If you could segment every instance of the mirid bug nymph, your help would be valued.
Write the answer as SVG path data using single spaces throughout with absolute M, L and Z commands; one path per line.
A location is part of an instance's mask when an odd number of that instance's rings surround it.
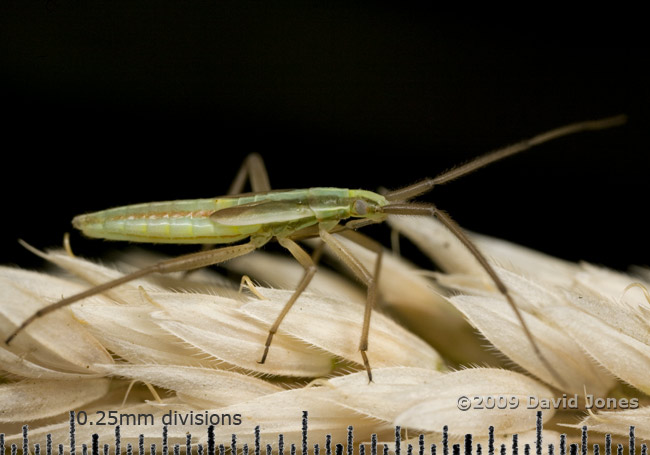
M 562 379 L 540 350 L 507 288 L 483 255 L 449 216 L 431 204 L 411 201 L 416 197 L 431 191 L 434 187 L 463 176 L 494 162 L 550 140 L 582 131 L 603 129 L 623 124 L 626 116 L 617 116 L 600 120 L 577 123 L 558 128 L 505 148 L 484 155 L 442 174 L 384 194 L 364 190 L 333 188 L 314 188 L 298 190 L 272 190 L 262 159 L 258 154 L 249 154 L 226 196 L 217 198 L 148 203 L 115 208 L 76 217 L 73 221 L 74 226 L 90 237 L 152 243 L 229 244 L 246 240 L 246 242 L 185 255 L 162 261 L 56 302 L 36 312 L 15 329 L 6 340 L 7 345 L 33 321 L 57 309 L 153 273 L 166 273 L 191 270 L 217 264 L 251 252 L 276 239 L 303 267 L 305 272 L 295 291 L 270 328 L 260 362 L 265 363 L 274 336 L 285 316 L 313 278 L 323 245 L 327 245 L 368 289 L 359 349 L 370 382 L 372 374 L 367 355 L 371 313 L 377 299 L 377 285 L 381 268 L 383 250 L 380 244 L 356 231 L 359 227 L 382 222 L 390 215 L 435 216 L 464 244 L 488 274 L 515 313 L 536 355 L 560 384 Z M 341 235 L 376 253 L 374 267 L 369 271 L 333 234 Z M 321 241 L 311 256 L 298 244 L 298 240 L 317 236 Z M 253 193 L 241 194 L 248 177 Z

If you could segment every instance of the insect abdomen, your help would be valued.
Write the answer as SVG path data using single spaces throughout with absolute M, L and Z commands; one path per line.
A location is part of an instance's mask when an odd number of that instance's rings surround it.
M 229 206 L 232 200 L 226 199 L 204 199 L 196 200 L 162 202 L 133 205 L 115 208 L 75 217 L 72 224 L 87 236 L 113 240 L 158 243 L 230 243 L 247 237 L 258 230 L 260 226 L 224 226 L 211 220 L 210 215 L 219 209 Z

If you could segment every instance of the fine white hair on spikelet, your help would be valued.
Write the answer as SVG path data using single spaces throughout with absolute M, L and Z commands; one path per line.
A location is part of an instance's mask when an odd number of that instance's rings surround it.
M 632 283 L 648 287 L 641 272 L 635 277 L 586 264 L 569 263 L 498 239 L 470 234 L 508 288 L 544 354 L 562 374 L 565 384 L 559 384 L 535 355 L 513 311 L 469 253 L 436 220 L 413 217 L 390 217 L 390 224 L 422 248 L 442 269 L 433 281 L 408 262 L 386 251 L 380 278 L 381 308 L 372 314 L 368 354 L 374 375 L 370 385 L 358 351 L 366 291 L 345 277 L 330 271 L 321 272 L 288 314 L 274 338 L 266 364 L 258 364 L 270 326 L 291 294 L 304 269 L 288 259 L 259 252 L 230 263 L 232 267 L 274 287 L 255 286 L 256 294 L 235 292 L 240 283 L 230 283 L 206 270 L 196 274 L 138 280 L 47 315 L 24 331 L 11 346 L 0 345 L 0 373 L 5 379 L 0 385 L 0 422 L 9 442 L 20 441 L 20 424 L 30 422 L 32 442 L 41 442 L 47 432 L 60 439 L 67 438 L 69 406 L 88 412 L 115 410 L 129 414 L 153 414 L 157 425 L 123 427 L 123 442 L 136 442 L 140 432 L 147 438 L 160 437 L 162 415 L 169 411 L 243 415 L 246 421 L 235 429 L 244 444 L 256 425 L 262 426 L 262 439 L 271 440 L 283 432 L 287 443 L 300 441 L 302 410 L 310 412 L 310 437 L 319 440 L 331 433 L 336 441 L 345 439 L 347 425 L 354 425 L 358 441 L 367 441 L 374 432 L 385 442 L 392 438 L 396 423 L 409 431 L 438 435 L 445 423 L 452 438 L 472 432 L 478 442 L 488 425 L 494 425 L 500 438 L 518 432 L 522 442 L 533 434 L 535 413 L 525 408 L 459 411 L 458 396 L 506 395 L 524 401 L 531 396 L 544 400 L 575 394 L 581 396 L 579 409 L 555 414 L 553 409 L 544 410 L 545 424 L 573 424 L 585 413 L 584 390 L 598 397 L 616 396 L 638 399 L 639 409 L 595 411 L 582 420 L 594 430 L 624 435 L 633 419 L 639 435 L 650 435 L 649 401 L 650 337 L 648 322 L 650 304 L 642 292 L 623 292 Z M 0 267 L 0 335 L 6 335 L 38 308 L 87 288 L 80 281 L 95 284 L 119 277 L 127 267 L 117 270 L 59 252 L 44 253 L 33 251 L 72 274 L 64 278 L 5 267 Z M 201 435 L 200 426 L 170 425 L 170 442 L 184 443 L 186 431 Z M 374 257 L 354 243 L 344 243 L 361 262 L 372 268 Z M 89 438 L 91 431 L 110 438 L 112 428 L 79 426 L 78 438 Z M 218 427 L 216 437 L 229 438 L 234 427 Z M 154 404 L 144 383 L 165 399 Z M 127 254 L 123 263 L 143 263 L 142 258 Z M 545 432 L 550 441 L 559 435 Z

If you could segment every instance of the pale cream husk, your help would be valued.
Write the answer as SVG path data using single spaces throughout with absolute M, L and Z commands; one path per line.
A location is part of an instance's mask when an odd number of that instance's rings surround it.
M 96 423 L 102 414 L 123 420 L 120 430 L 123 444 L 136 444 L 141 433 L 148 443 L 158 442 L 165 422 L 170 442 L 184 445 L 187 432 L 193 434 L 193 444 L 206 443 L 206 425 L 191 421 L 200 415 L 239 416 L 239 425 L 215 425 L 216 441 L 229 445 L 232 432 L 239 435 L 239 444 L 252 444 L 255 425 L 260 427 L 262 442 L 276 448 L 279 433 L 287 444 L 301 445 L 302 411 L 309 411 L 310 449 L 331 433 L 334 443 L 345 443 L 348 425 L 355 428 L 355 443 L 369 442 L 373 433 L 392 448 L 396 424 L 416 448 L 418 433 L 426 433 L 426 444 L 439 444 L 443 425 L 447 425 L 450 441 L 461 441 L 466 432 L 485 445 L 488 426 L 494 425 L 499 441 L 506 443 L 514 432 L 521 435 L 522 444 L 534 435 L 536 412 L 541 409 L 548 439 L 544 443 L 559 440 L 559 432 L 569 432 L 569 441 L 580 435 L 574 429 L 586 424 L 595 431 L 625 436 L 634 423 L 638 438 L 649 437 L 650 352 L 648 322 L 650 304 L 643 292 L 643 273 L 636 277 L 584 264 L 574 264 L 490 237 L 471 235 L 510 290 L 543 354 L 561 374 L 561 383 L 548 371 L 535 353 L 511 308 L 470 254 L 435 220 L 410 217 L 391 217 L 391 225 L 430 254 L 444 272 L 425 272 L 386 250 L 380 278 L 380 302 L 371 319 L 368 356 L 374 372 L 370 384 L 358 351 L 366 290 L 342 273 L 324 269 L 287 315 L 274 339 L 266 363 L 258 364 L 269 329 L 302 274 L 302 268 L 285 257 L 259 252 L 232 262 L 231 267 L 256 279 L 255 294 L 208 271 L 139 280 L 90 298 L 37 320 L 9 346 L 0 345 L 0 433 L 6 433 L 6 443 L 21 443 L 21 424 L 30 425 L 30 442 L 44 443 L 47 432 L 58 442 L 69 443 L 69 410 Z M 69 273 L 63 277 L 5 267 L 0 268 L 0 334 L 4 337 L 39 308 L 131 270 L 133 266 L 105 267 L 56 251 L 44 256 Z M 99 433 L 101 442 L 112 442 L 115 426 L 77 424 L 77 440 L 89 442 L 92 433 Z M 616 400 L 617 409 L 585 409 L 585 395 Z M 341 239 L 369 270 L 373 270 L 374 254 Z M 472 410 L 458 409 L 462 397 L 469 398 Z M 139 264 L 144 259 L 126 254 L 124 263 Z M 621 409 L 624 400 L 637 403 L 635 409 Z M 134 423 L 137 416 L 150 420 Z

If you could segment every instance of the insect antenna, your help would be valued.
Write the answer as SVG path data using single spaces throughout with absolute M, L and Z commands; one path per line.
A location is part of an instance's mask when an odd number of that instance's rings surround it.
M 430 191 L 435 186 L 444 184 L 473 172 L 492 163 L 555 139 L 580 132 L 610 128 L 624 124 L 628 118 L 625 114 L 602 119 L 575 123 L 557 128 L 511 145 L 483 155 L 464 164 L 446 171 L 434 178 L 425 179 L 411 185 L 385 193 L 384 195 L 388 201 L 406 201 Z
M 579 132 L 604 129 L 621 125 L 627 121 L 625 114 L 602 119 L 575 123 L 560 127 L 478 157 L 464 164 L 446 171 L 434 178 L 428 178 L 402 188 L 384 193 L 384 196 L 390 203 L 383 207 L 383 212 L 387 214 L 433 216 L 439 220 L 452 232 L 477 260 L 481 266 L 488 274 L 500 292 L 506 299 L 513 310 L 535 354 L 559 384 L 565 386 L 565 382 L 543 354 L 523 318 L 508 289 L 484 256 L 458 225 L 447 214 L 431 204 L 405 202 L 411 199 L 431 191 L 435 186 L 444 184 L 473 172 L 492 163 L 552 140 Z

